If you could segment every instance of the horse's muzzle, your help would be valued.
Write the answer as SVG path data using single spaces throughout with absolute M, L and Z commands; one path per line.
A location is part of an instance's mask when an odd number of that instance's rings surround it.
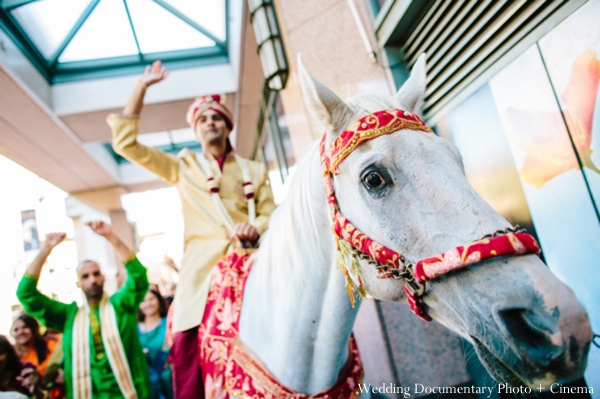
M 498 347 L 489 342 L 485 342 L 474 337 L 477 349 L 489 370 L 495 378 L 514 385 L 523 384 L 532 387 L 548 387 L 554 383 L 561 383 L 580 378 L 585 370 L 589 348 L 593 336 L 588 317 L 582 306 L 579 312 L 572 311 L 565 315 L 561 315 L 557 307 L 549 312 L 542 306 L 530 307 L 509 307 L 496 310 L 494 317 L 504 335 L 502 346 Z

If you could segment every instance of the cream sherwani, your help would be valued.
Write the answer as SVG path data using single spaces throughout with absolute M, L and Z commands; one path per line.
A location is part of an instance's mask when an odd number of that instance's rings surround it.
M 184 149 L 176 156 L 164 152 L 158 149 L 140 144 L 136 139 L 139 123 L 139 117 L 113 114 L 106 119 L 113 132 L 113 148 L 118 154 L 156 174 L 162 179 L 176 187 L 181 198 L 184 221 L 184 252 L 177 291 L 174 301 L 173 332 L 185 331 L 201 324 L 208 293 L 211 268 L 233 249 L 228 237 L 228 232 L 215 206 L 207 185 L 207 179 L 196 157 L 204 156 Z M 219 185 L 221 198 L 234 223 L 248 222 L 247 202 L 243 190 L 242 172 L 233 155 L 229 154 L 225 160 L 222 173 L 219 167 L 217 161 L 210 157 L 215 180 Z M 256 217 L 254 224 L 260 234 L 264 233 L 267 228 L 270 215 L 275 207 L 271 189 L 268 183 L 266 166 L 261 163 L 245 160 L 255 189 Z

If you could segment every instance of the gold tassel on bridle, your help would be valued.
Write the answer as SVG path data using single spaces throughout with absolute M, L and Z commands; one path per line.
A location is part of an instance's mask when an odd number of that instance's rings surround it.
M 357 257 L 353 252 L 349 243 L 342 239 L 336 239 L 337 251 L 337 258 L 336 262 L 337 268 L 343 271 L 346 283 L 346 289 L 352 306 L 354 309 L 356 300 L 355 292 L 358 291 L 359 298 L 366 298 L 366 292 L 362 283 L 360 265 Z M 351 273 L 356 276 L 358 283 L 358 287 L 354 282 L 349 274 Z M 348 269 L 347 260 L 348 256 L 350 259 L 350 266 Z

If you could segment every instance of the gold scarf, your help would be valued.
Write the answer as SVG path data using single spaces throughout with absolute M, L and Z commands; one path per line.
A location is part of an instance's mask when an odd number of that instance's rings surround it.
M 138 399 L 134 386 L 129 366 L 118 329 L 115 312 L 107 294 L 103 293 L 99 307 L 102 342 L 112 370 L 124 398 L 129 399 Z M 89 306 L 86 301 L 84 305 L 80 307 L 75 317 L 73 329 L 73 342 L 72 365 L 74 399 L 92 399 L 92 386 L 90 366 L 90 344 L 89 340 L 90 332 Z

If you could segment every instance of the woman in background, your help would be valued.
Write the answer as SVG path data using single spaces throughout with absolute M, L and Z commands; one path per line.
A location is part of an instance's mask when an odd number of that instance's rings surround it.
M 12 335 L 15 340 L 15 349 L 22 362 L 29 362 L 35 365 L 42 376 L 45 374 L 47 368 L 57 343 L 57 339 L 44 339 L 40 334 L 38 320 L 26 314 L 20 316 L 14 321 L 12 329 Z
M 156 289 L 150 289 L 147 293 L 143 301 L 140 305 L 140 310 L 138 314 L 138 330 L 143 350 L 146 355 L 149 367 L 152 399 L 173 399 L 173 393 L 171 377 L 172 373 L 170 364 L 168 360 L 170 349 L 166 341 L 167 324 L 166 320 L 167 306 L 161 294 Z

